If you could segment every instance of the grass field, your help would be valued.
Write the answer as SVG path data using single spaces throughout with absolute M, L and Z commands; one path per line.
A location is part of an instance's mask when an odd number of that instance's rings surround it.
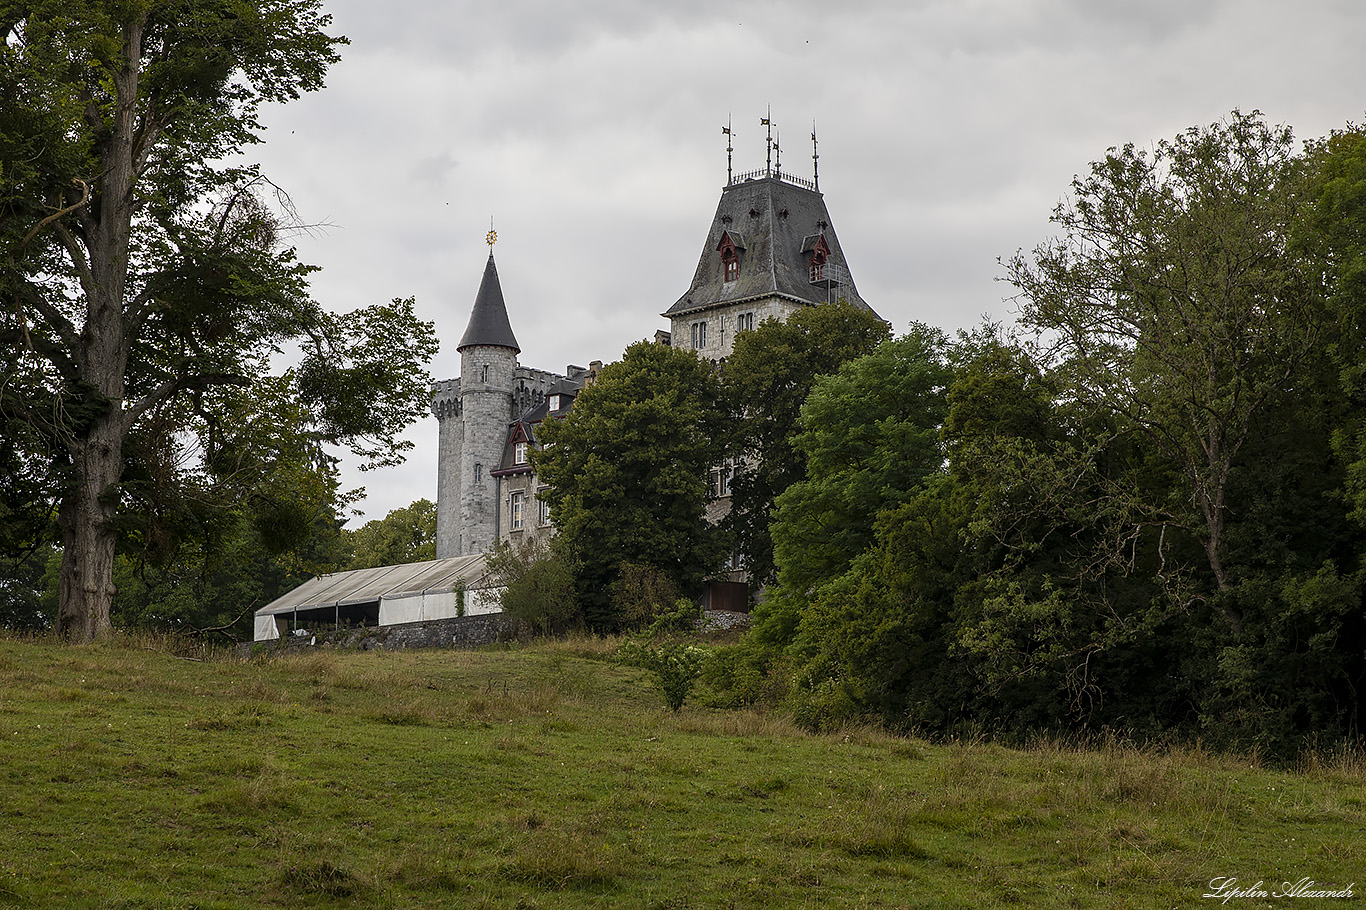
M 1223 906 L 1351 906 L 1366 892 L 1366 770 L 1356 755 L 1331 756 L 1292 773 L 1198 752 L 1042 745 L 1018 751 L 983 743 L 930 744 L 857 728 L 832 736 L 807 736 L 774 714 L 687 706 L 677 716 L 665 710 L 643 672 L 609 662 L 606 645 L 585 641 L 478 652 L 312 652 L 269 660 L 186 660 L 137 642 L 79 648 L 0 639 L 0 906 L 73 908 L 424 907 L 840 908 L 1220 906 L 1204 895 L 1215 877 L 1236 877 L 1240 889 L 1262 881 L 1267 898 L 1232 898 Z M 1353 889 L 1351 899 L 1273 897 L 1283 882 L 1305 879 Z

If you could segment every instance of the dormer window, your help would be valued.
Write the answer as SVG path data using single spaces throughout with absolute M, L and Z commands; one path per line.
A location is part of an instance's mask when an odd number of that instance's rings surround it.
M 810 282 L 818 282 L 824 280 L 824 276 L 826 257 L 821 251 L 817 250 L 813 254 L 810 264 Z
M 744 248 L 743 241 L 738 234 L 728 231 L 724 231 L 717 248 L 720 253 L 723 267 L 723 281 L 730 282 L 737 280 L 739 276 L 740 260 L 740 253 Z
M 827 276 L 827 265 L 831 251 L 823 232 L 822 234 L 809 236 L 803 243 L 803 252 L 809 253 L 809 281 L 814 284 L 826 282 Z
M 524 465 L 528 463 L 528 443 L 524 441 L 514 443 L 514 465 Z
M 548 405 L 548 409 L 551 413 L 559 410 L 561 406 L 561 396 L 558 394 L 552 394 L 549 398 Z

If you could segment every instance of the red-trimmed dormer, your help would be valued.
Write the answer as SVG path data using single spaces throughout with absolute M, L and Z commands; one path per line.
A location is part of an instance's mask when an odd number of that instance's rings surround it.
M 717 248 L 721 255 L 724 282 L 731 282 L 739 279 L 740 254 L 744 249 L 743 237 L 737 233 L 727 230 L 723 232 Z
M 813 238 L 808 238 L 804 245 L 804 252 L 809 252 L 809 282 L 814 283 L 822 282 L 826 278 L 825 267 L 830 255 L 830 250 L 823 232 Z

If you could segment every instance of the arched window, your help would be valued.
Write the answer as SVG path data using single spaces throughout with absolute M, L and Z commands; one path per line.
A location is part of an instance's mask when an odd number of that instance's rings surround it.
M 739 253 L 744 247 L 742 237 L 729 231 L 724 231 L 717 248 L 721 255 L 723 267 L 723 281 L 730 282 L 737 280 L 739 276 Z
M 728 248 L 723 251 L 722 258 L 724 269 L 724 281 L 729 282 L 734 281 L 738 279 L 739 264 L 738 256 L 733 248 Z

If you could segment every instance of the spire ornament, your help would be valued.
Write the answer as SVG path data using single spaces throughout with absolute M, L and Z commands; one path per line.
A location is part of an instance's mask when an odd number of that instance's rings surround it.
M 728 116 L 728 121 L 726 126 L 722 128 L 723 134 L 727 136 L 727 186 L 731 185 L 732 181 L 732 169 L 733 137 L 730 114 Z
M 490 217 L 490 229 L 486 235 L 486 242 L 490 249 L 490 254 L 492 254 L 493 245 L 497 242 L 497 233 L 494 229 L 494 223 L 493 216 Z
M 772 172 L 772 164 L 773 142 L 771 112 L 771 105 L 768 109 L 768 116 L 761 118 L 760 125 L 767 127 L 766 144 L 767 152 L 766 161 L 765 176 L 771 176 Z
M 815 121 L 813 120 L 811 135 L 811 139 L 813 144 L 813 182 L 814 190 L 819 192 L 818 163 L 819 158 L 816 125 Z

